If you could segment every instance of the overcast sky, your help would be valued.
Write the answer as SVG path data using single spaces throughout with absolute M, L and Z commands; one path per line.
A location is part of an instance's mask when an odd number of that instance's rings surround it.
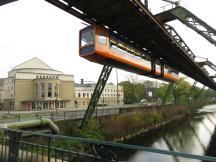
M 89 81 L 97 81 L 99 75 L 101 70 L 102 66 L 88 61 L 78 56 L 78 38 L 79 30 L 84 27 L 80 20 L 50 4 L 42 0 L 18 0 L 20 1 L 5 5 L 0 7 L 0 78 L 7 77 L 7 72 L 13 67 L 34 57 L 37 57 L 55 69 L 65 73 L 74 75 L 77 82 L 82 78 Z M 202 37 L 178 22 L 172 22 L 172 24 L 192 50 L 197 56 L 208 57 L 212 62 L 216 63 L 216 48 Z M 181 5 L 185 7 L 202 19 L 214 28 L 216 28 L 215 10 L 216 2 L 215 0 L 187 0 L 181 1 Z M 154 14 L 162 11 L 161 6 L 168 4 L 159 0 L 149 0 L 149 7 Z M 119 81 L 125 80 L 129 73 L 119 70 Z M 111 82 L 116 82 L 116 76 L 114 69 L 109 80 Z M 146 79 L 145 77 L 139 76 L 139 79 Z

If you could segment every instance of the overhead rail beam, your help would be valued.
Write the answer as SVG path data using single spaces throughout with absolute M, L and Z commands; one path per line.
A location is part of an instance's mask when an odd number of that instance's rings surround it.
M 195 31 L 202 36 L 211 43 L 215 45 L 216 47 L 216 30 L 210 26 L 205 22 L 186 9 L 180 6 L 177 7 L 172 9 L 155 15 L 155 17 L 161 24 L 178 19 L 179 20 L 184 24 Z
M 136 48 L 138 47 L 144 51 L 149 51 L 148 55 L 149 54 L 157 58 L 162 58 L 165 64 L 172 67 L 199 82 L 207 86 L 212 89 L 216 89 L 216 84 L 212 80 L 194 60 L 195 59 L 191 58 L 179 44 L 166 30 L 155 18 L 148 10 L 140 0 L 108 0 L 104 1 L 98 0 L 66 0 L 62 1 L 58 0 L 45 0 L 57 6 L 75 16 L 85 21 L 95 24 L 100 25 L 107 28 L 111 31 L 115 33 L 127 43 L 133 44 Z
M 18 0 L 0 0 L 0 6 L 10 3 L 17 1 Z

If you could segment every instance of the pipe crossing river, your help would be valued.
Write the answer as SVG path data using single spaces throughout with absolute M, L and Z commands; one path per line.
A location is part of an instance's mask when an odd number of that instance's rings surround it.
M 204 155 L 216 157 L 216 105 L 208 105 L 197 111 L 197 113 L 192 116 L 177 122 L 172 123 L 162 128 L 135 137 L 125 142 L 125 143 L 145 146 L 159 149 L 163 149 L 173 151 L 177 151 L 181 152 L 194 154 L 199 155 Z M 197 160 L 191 160 L 183 158 L 177 157 L 173 157 L 165 155 L 149 153 L 141 151 L 136 152 L 129 152 L 123 156 L 125 161 L 130 162 L 159 162 L 157 161 L 164 162 L 200 162 Z

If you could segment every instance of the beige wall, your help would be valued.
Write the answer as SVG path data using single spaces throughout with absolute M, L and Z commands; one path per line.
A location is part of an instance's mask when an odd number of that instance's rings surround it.
M 59 83 L 59 99 L 66 100 L 68 100 L 66 109 L 67 108 L 73 108 L 75 99 L 74 98 L 74 82 L 72 81 L 65 81 L 49 80 L 36 80 L 38 81 L 32 80 L 22 80 L 18 79 L 20 80 L 15 80 L 15 93 L 14 98 L 15 96 L 15 101 L 14 105 L 17 111 L 18 110 L 26 110 L 21 102 L 22 101 L 30 101 L 36 99 L 35 85 L 36 81 L 37 83 L 44 82 L 45 84 L 45 100 L 47 97 L 47 92 L 48 86 L 47 88 L 47 83 Z M 8 101 L 7 103 L 6 101 L 4 106 L 7 108 L 9 105 Z M 54 97 L 54 94 L 53 95 Z
M 77 104 L 78 104 L 77 107 L 80 107 L 87 108 L 89 103 L 91 99 L 92 98 L 76 98 Z
M 15 103 L 14 105 L 16 110 L 24 110 L 24 108 L 21 102 L 21 101 L 32 100 L 34 97 L 34 87 L 33 80 L 24 80 L 18 79 L 20 80 L 15 80 L 15 96 L 14 94 L 15 99 Z
M 75 89 L 75 95 L 76 93 L 75 99 L 77 102 L 77 107 L 87 108 L 89 103 L 91 99 L 91 94 L 93 94 L 95 85 L 88 86 L 84 85 L 78 85 Z M 103 92 L 102 93 L 98 102 L 99 105 L 117 105 L 117 87 L 116 85 L 108 85 L 110 84 L 106 85 Z M 119 96 L 118 98 L 119 102 L 118 104 L 123 104 L 123 100 L 124 96 L 123 91 L 123 87 L 121 86 L 118 87 L 118 92 Z
M 66 100 L 70 100 L 70 102 L 68 102 L 67 108 L 74 108 L 75 97 L 74 94 L 74 82 L 72 81 L 61 81 L 60 88 L 60 98 Z

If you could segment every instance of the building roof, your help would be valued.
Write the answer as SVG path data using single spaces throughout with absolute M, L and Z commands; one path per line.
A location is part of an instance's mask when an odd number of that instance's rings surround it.
M 46 64 L 42 61 L 36 57 L 33 58 L 27 61 L 12 68 L 12 70 L 25 69 L 40 69 L 55 70 L 53 69 L 48 65 Z
M 12 68 L 9 75 L 14 77 L 15 73 L 20 72 L 29 73 L 33 73 L 50 74 L 63 74 L 62 72 L 55 70 L 45 63 L 36 57 L 33 58 L 27 61 Z

